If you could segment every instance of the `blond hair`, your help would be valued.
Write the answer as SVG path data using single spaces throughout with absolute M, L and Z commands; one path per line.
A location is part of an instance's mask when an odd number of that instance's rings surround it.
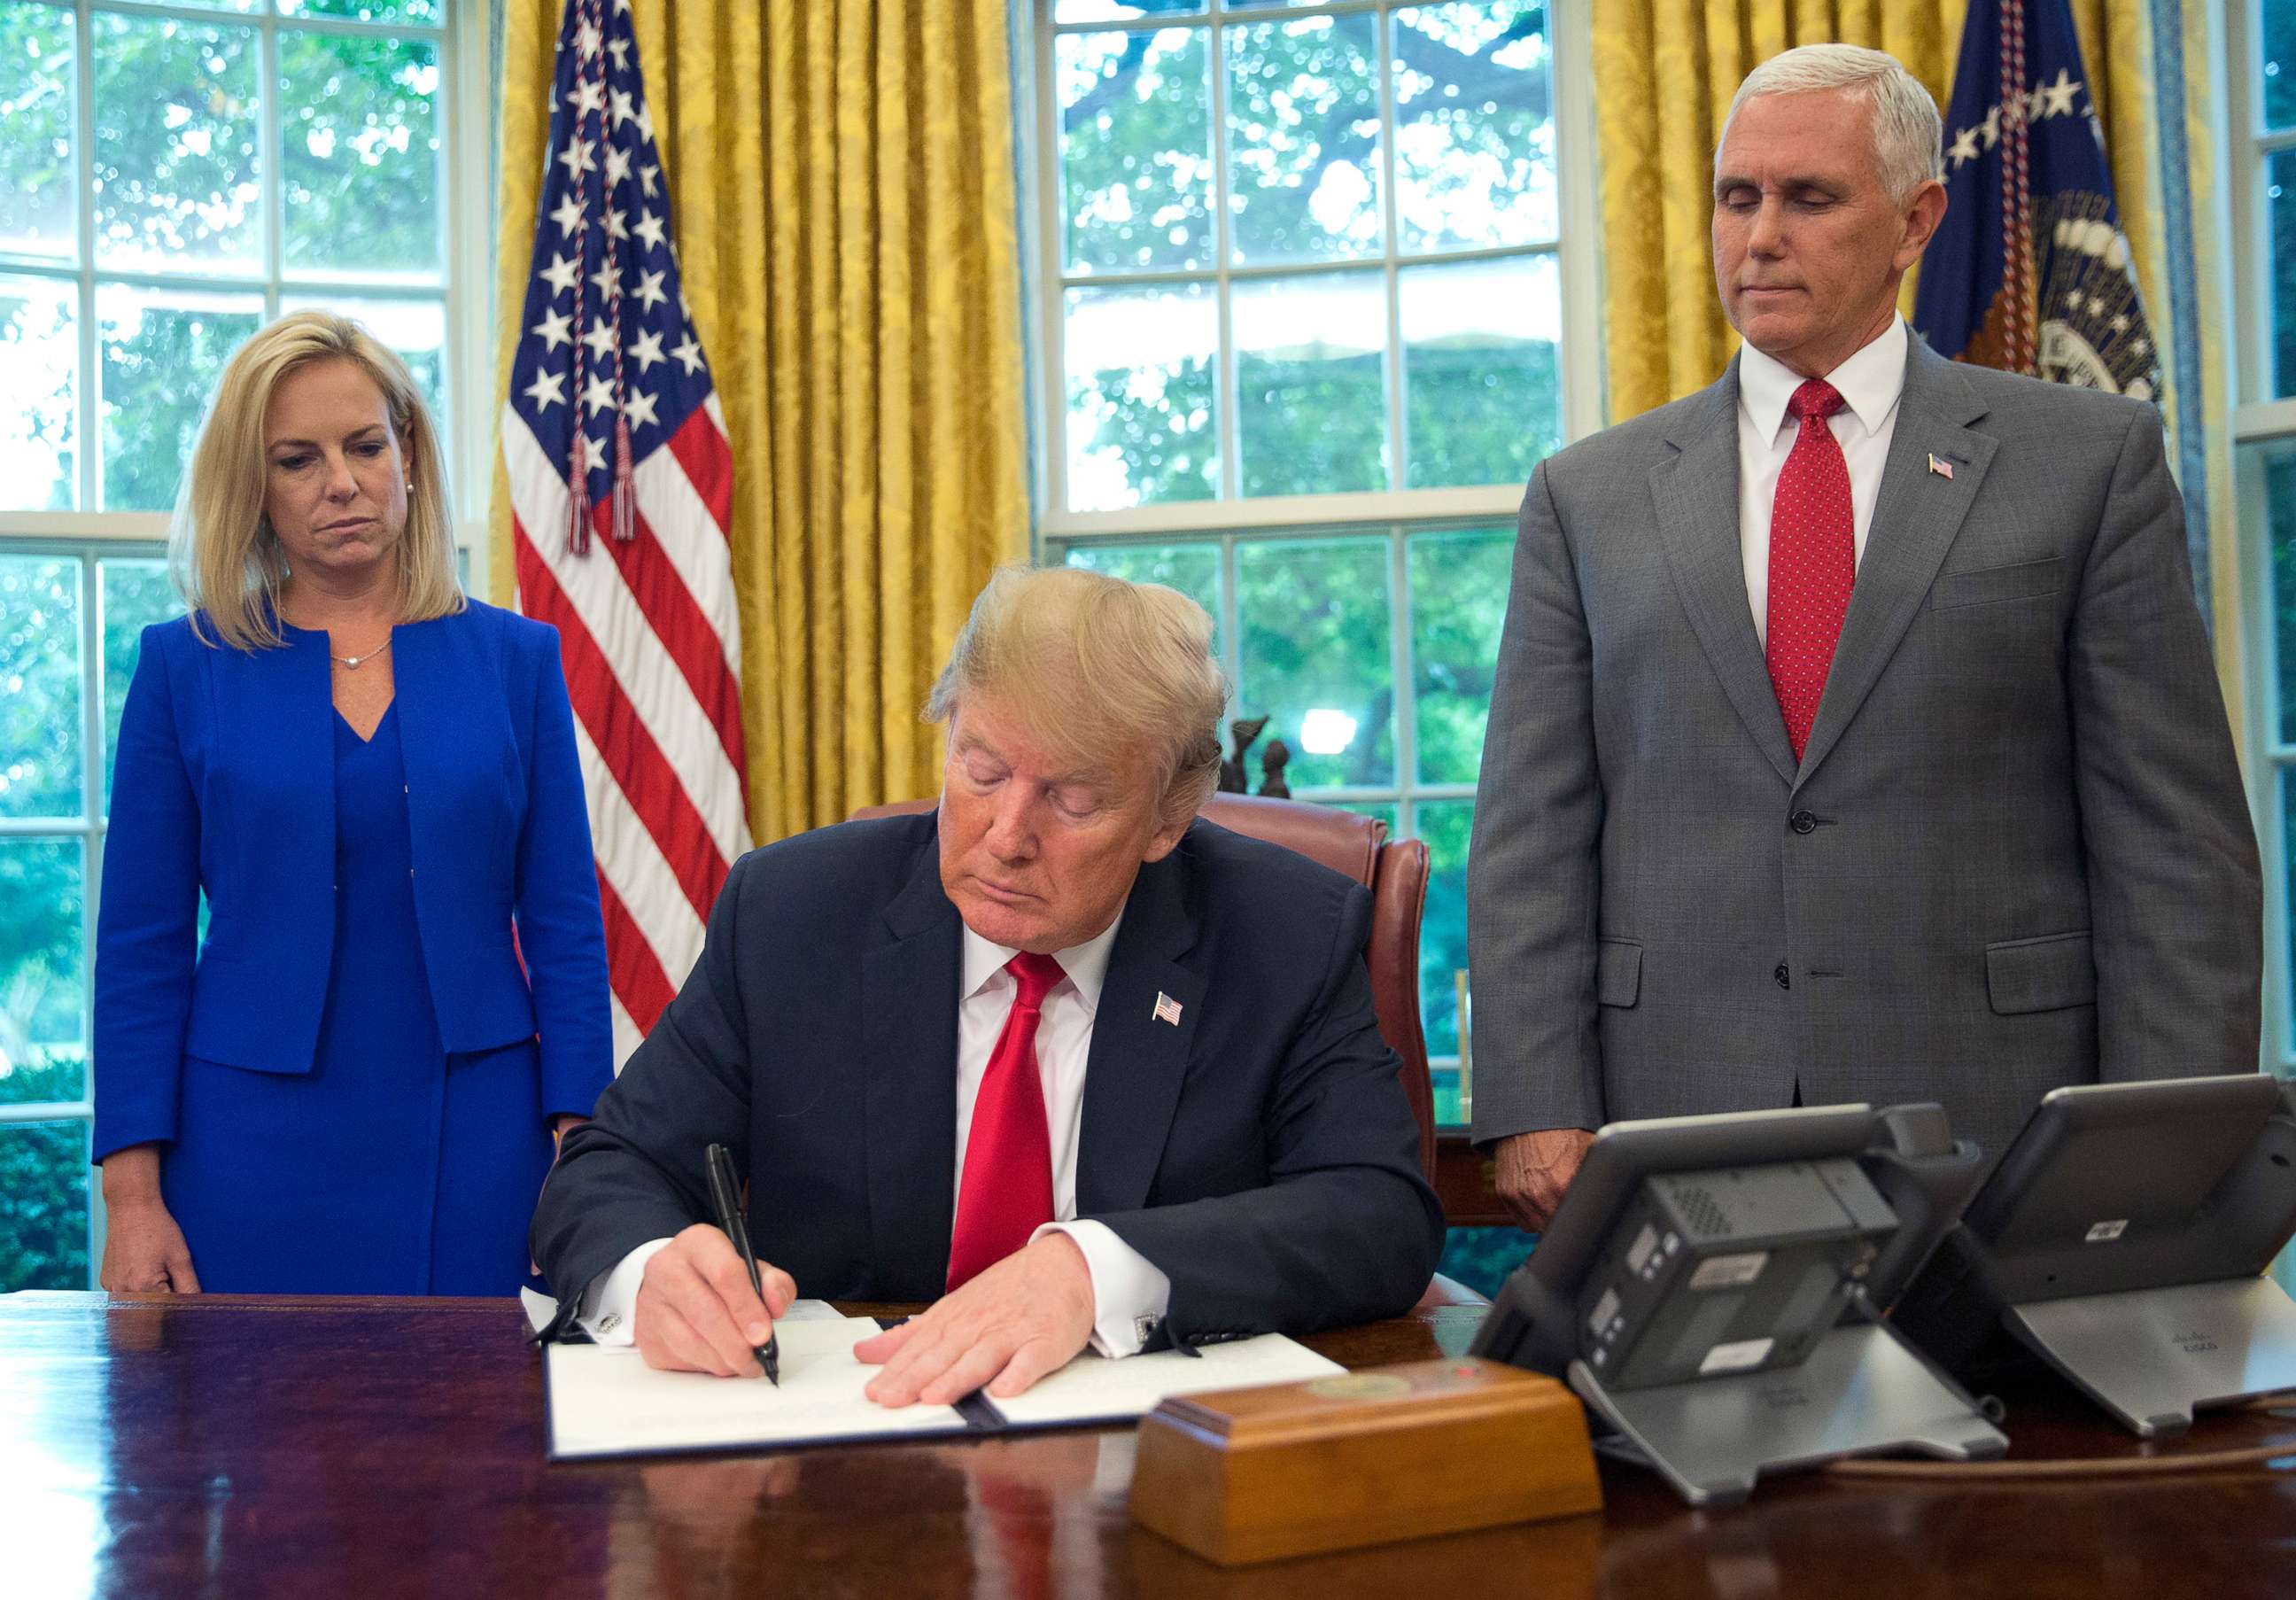
M 1163 585 L 1136 583 L 1080 568 L 1000 569 L 980 593 L 923 710 L 926 720 L 946 722 L 968 699 L 988 699 L 1058 759 L 1083 769 L 1113 772 L 1128 751 L 1145 751 L 1155 777 L 1160 821 L 1167 826 L 1185 824 L 1208 800 L 1217 785 L 1221 753 L 1217 726 L 1228 697 L 1226 681 L 1210 652 L 1212 621 L 1198 603 Z
M 250 651 L 282 644 L 277 612 L 280 590 L 288 575 L 285 554 L 265 513 L 267 456 L 265 429 L 268 406 L 281 381 L 312 364 L 338 360 L 351 362 L 381 390 L 409 479 L 407 522 L 397 548 L 398 621 L 414 622 L 460 612 L 466 604 L 456 573 L 440 446 L 433 423 L 405 362 L 353 320 L 321 310 L 285 316 L 253 335 L 229 361 L 193 454 L 169 534 L 170 578 L 193 613 L 193 628 L 203 641 Z
M 1943 179 L 1942 121 L 1930 92 L 1893 57 L 1879 50 L 1828 42 L 1790 49 L 1758 65 L 1739 86 L 1725 119 L 1721 138 L 1726 141 L 1730 120 L 1744 103 L 1758 96 L 1841 90 L 1863 91 L 1872 110 L 1872 149 L 1883 186 L 1894 202 L 1904 204 L 1924 182 Z

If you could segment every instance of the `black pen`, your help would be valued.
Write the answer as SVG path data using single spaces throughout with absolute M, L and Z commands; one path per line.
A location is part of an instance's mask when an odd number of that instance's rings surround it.
M 752 1288 L 761 1306 L 765 1303 L 759 1272 L 751 1247 L 738 1196 L 739 1187 L 729 1153 L 724 1145 L 712 1143 L 708 1148 L 706 1159 L 708 1179 L 719 1225 L 744 1264 Z M 778 1387 L 778 1352 L 777 1332 L 754 1350 L 769 1382 Z

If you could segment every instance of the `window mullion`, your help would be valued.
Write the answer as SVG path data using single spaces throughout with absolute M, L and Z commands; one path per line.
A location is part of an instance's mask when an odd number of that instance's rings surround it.
M 97 398 L 98 347 L 94 287 L 95 235 L 93 54 L 93 21 L 86 0 L 75 8 L 75 142 L 78 152 L 75 163 L 77 237 L 78 343 L 80 369 L 75 396 L 78 447 L 76 505 L 84 513 L 98 506 Z
M 1226 24 L 1217 13 L 1209 24 L 1208 68 L 1210 78 L 1210 128 L 1214 162 L 1214 283 L 1216 300 L 1216 418 L 1220 454 L 1219 500 L 1241 498 L 1238 409 L 1241 404 L 1240 369 L 1234 349 L 1230 268 L 1232 262 L 1229 135 L 1226 72 Z
M 93 1045 L 94 971 L 102 880 L 102 837 L 99 825 L 107 806 L 104 786 L 106 720 L 103 696 L 102 590 L 100 565 L 95 551 L 81 554 L 80 669 L 83 752 L 82 880 L 80 975 L 80 1037 L 83 1042 L 83 1096 L 93 1107 L 95 1066 Z M 99 1183 L 89 1181 L 86 1213 L 89 1288 L 94 1289 L 102 1252 L 106 1224 Z

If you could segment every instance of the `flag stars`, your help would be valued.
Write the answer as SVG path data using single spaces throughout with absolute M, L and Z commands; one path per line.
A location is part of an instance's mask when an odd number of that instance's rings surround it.
M 529 332 L 545 340 L 545 349 L 554 350 L 562 345 L 571 345 L 570 321 L 567 316 L 554 309 L 545 310 L 543 320 L 531 327 Z
M 659 420 L 655 414 L 656 396 L 649 391 L 639 390 L 630 394 L 625 400 L 622 409 L 625 417 L 633 431 L 642 425 L 659 427 Z
M 578 52 L 584 58 L 597 55 L 603 43 L 603 30 L 595 25 L 586 21 L 578 25 L 576 35 Z
M 605 48 L 613 60 L 616 71 L 625 72 L 628 70 L 627 53 L 629 46 L 628 41 L 619 37 L 607 41 Z
M 617 241 L 627 240 L 629 234 L 624 220 L 626 212 L 619 209 L 609 209 L 605 215 L 605 225 L 608 236 Z
M 585 208 L 570 189 L 562 199 L 561 203 L 550 214 L 551 219 L 556 222 L 562 229 L 562 237 L 570 236 L 582 224 L 585 215 Z
M 1971 127 L 1959 130 L 1948 153 L 1956 169 L 1966 162 L 1979 159 L 1978 139 L 1980 129 Z
M 636 111 L 636 119 L 642 138 L 650 144 L 655 138 L 654 127 L 648 106 L 641 102 Z
M 2112 332 L 2119 334 L 2127 332 L 2130 326 L 2130 319 L 2126 314 L 2117 315 L 2111 319 L 2110 326 Z
M 605 180 L 609 190 L 627 180 L 631 170 L 631 157 L 627 152 L 610 145 L 605 153 Z
M 571 104 L 578 115 L 603 111 L 605 93 L 603 84 L 593 79 L 578 79 L 573 87 Z
M 666 275 L 664 271 L 648 272 L 641 271 L 639 283 L 634 293 L 647 310 L 651 311 L 667 299 L 668 296 L 662 286 Z
M 559 163 L 566 168 L 569 179 L 576 178 L 597 169 L 594 157 L 594 142 L 576 137 L 570 140 L 557 159 Z
M 578 266 L 559 252 L 554 252 L 550 265 L 541 270 L 540 275 L 551 284 L 554 294 L 572 291 L 576 287 L 579 277 Z
M 612 124 L 617 127 L 632 119 L 634 113 L 632 94 L 618 89 L 611 91 L 611 111 Z
M 603 321 L 593 326 L 582 338 L 582 342 L 587 346 L 595 358 L 603 362 L 615 348 L 615 336 L 611 327 Z
M 612 386 L 602 374 L 594 373 L 584 386 L 583 401 L 594 417 L 603 410 L 613 407 L 615 403 Z
M 2055 81 L 2040 91 L 2046 99 L 2046 115 L 2052 117 L 2074 115 L 2074 98 L 2083 86 L 2079 81 L 2070 79 L 2069 72 L 2062 68 Z
M 698 373 L 703 365 L 703 357 L 700 347 L 689 330 L 677 346 L 672 348 L 670 355 L 680 363 L 686 375 L 691 376 Z
M 657 181 L 659 171 L 658 166 L 649 164 L 640 167 L 639 172 L 644 195 L 648 198 L 657 197 L 658 193 Z
M 650 210 L 644 210 L 641 219 L 633 231 L 652 249 L 660 249 L 664 243 L 664 225 L 660 217 Z
M 563 374 L 555 371 L 539 370 L 533 382 L 521 391 L 533 402 L 538 414 L 545 414 L 552 404 L 567 402 L 563 386 Z
M 619 299 L 621 291 L 619 281 L 610 267 L 602 261 L 601 266 L 589 275 L 589 281 L 607 300 Z
M 628 358 L 636 362 L 641 376 L 652 366 L 667 360 L 662 351 L 662 335 L 659 332 L 649 330 L 638 333 L 627 353 Z

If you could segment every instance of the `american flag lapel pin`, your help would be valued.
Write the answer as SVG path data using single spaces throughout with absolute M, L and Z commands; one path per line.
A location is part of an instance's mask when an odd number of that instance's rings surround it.
M 1953 464 L 1931 452 L 1927 458 L 1929 472 L 1950 480 L 1954 478 Z
M 1181 1004 L 1160 990 L 1156 997 L 1152 1013 L 1153 1019 L 1176 1027 L 1179 1024 L 1183 1009 Z

